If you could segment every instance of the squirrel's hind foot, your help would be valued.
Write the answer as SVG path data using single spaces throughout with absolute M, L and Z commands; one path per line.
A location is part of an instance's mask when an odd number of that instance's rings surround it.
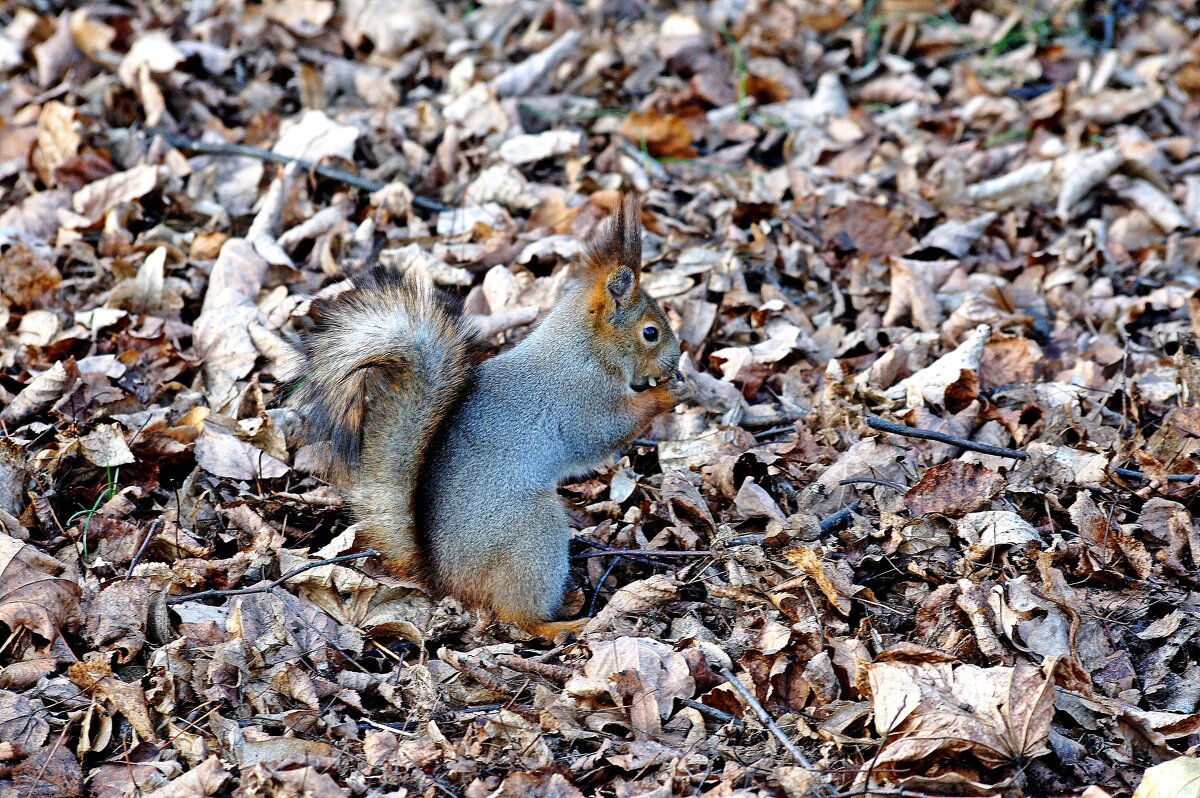
M 566 621 L 539 621 L 518 624 L 523 630 L 532 635 L 549 639 L 556 643 L 565 642 L 571 636 L 578 636 L 583 630 L 591 619 L 587 617 Z

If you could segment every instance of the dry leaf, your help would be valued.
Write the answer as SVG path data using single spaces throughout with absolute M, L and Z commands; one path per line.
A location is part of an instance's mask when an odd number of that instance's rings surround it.
M 75 192 L 72 198 L 72 204 L 74 211 L 94 223 L 117 205 L 139 199 L 155 188 L 159 179 L 158 167 L 147 165 L 140 165 L 129 170 L 111 175 L 84 186 Z
M 956 517 L 972 512 L 988 504 L 1006 485 L 1006 479 L 996 472 L 977 464 L 955 460 L 929 468 L 917 483 L 905 495 L 905 503 L 910 513 L 917 516 L 935 513 Z
M 94 465 L 103 468 L 116 467 L 136 462 L 135 458 L 130 450 L 116 424 L 98 426 L 80 441 L 82 450 L 86 458 Z
M 575 152 L 581 141 L 581 136 L 577 131 L 563 130 L 554 130 L 536 134 L 519 135 L 507 139 L 500 144 L 498 153 L 501 158 L 512 165 L 521 165 Z
M 652 108 L 646 111 L 630 113 L 622 122 L 619 130 L 622 135 L 638 146 L 646 148 L 653 157 L 687 159 L 696 157 L 696 151 L 692 146 L 692 138 L 691 133 L 685 121 L 679 117 L 664 113 Z

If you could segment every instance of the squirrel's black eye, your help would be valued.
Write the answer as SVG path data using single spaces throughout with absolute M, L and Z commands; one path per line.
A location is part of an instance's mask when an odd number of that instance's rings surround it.
M 647 326 L 642 331 L 642 335 L 645 341 L 649 343 L 653 343 L 657 341 L 659 336 L 659 330 L 653 326 Z

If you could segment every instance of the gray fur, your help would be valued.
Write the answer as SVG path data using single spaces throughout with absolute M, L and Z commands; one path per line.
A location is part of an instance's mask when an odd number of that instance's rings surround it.
M 445 443 L 430 460 L 431 499 L 426 527 L 438 589 L 479 603 L 510 608 L 511 620 L 519 622 L 556 617 L 568 575 L 569 524 L 555 489 L 560 482 L 587 474 L 637 434 L 638 420 L 619 410 L 634 393 L 633 359 L 622 358 L 619 365 L 600 361 L 590 329 L 579 322 L 587 313 L 585 291 L 579 287 L 556 305 L 539 326 L 518 346 L 480 365 L 473 392 L 449 425 Z M 679 347 L 663 318 L 664 335 L 659 374 L 671 375 L 678 363 Z M 507 560 L 520 567 L 498 567 Z

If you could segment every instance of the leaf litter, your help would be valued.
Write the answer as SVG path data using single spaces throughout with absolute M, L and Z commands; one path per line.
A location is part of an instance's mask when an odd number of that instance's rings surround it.
M 199 796 L 264 794 L 861 796 L 1194 795 L 1200 740 L 1200 527 L 1195 520 L 1200 448 L 1200 237 L 1200 16 L 1185 4 L 823 3 L 431 3 L 424 0 L 275 0 L 257 5 L 9 5 L 0 18 L 0 744 L 3 795 Z M 295 419 L 280 405 L 292 338 L 314 297 L 333 293 L 374 252 L 397 268 L 425 271 L 460 299 L 497 351 L 521 338 L 563 289 L 569 261 L 625 188 L 643 194 L 647 285 L 678 330 L 694 395 L 604 468 L 561 489 L 577 529 L 568 605 L 593 617 L 578 642 L 553 648 L 389 577 L 359 548 L 339 494 L 315 478 L 326 452 L 292 444 Z

